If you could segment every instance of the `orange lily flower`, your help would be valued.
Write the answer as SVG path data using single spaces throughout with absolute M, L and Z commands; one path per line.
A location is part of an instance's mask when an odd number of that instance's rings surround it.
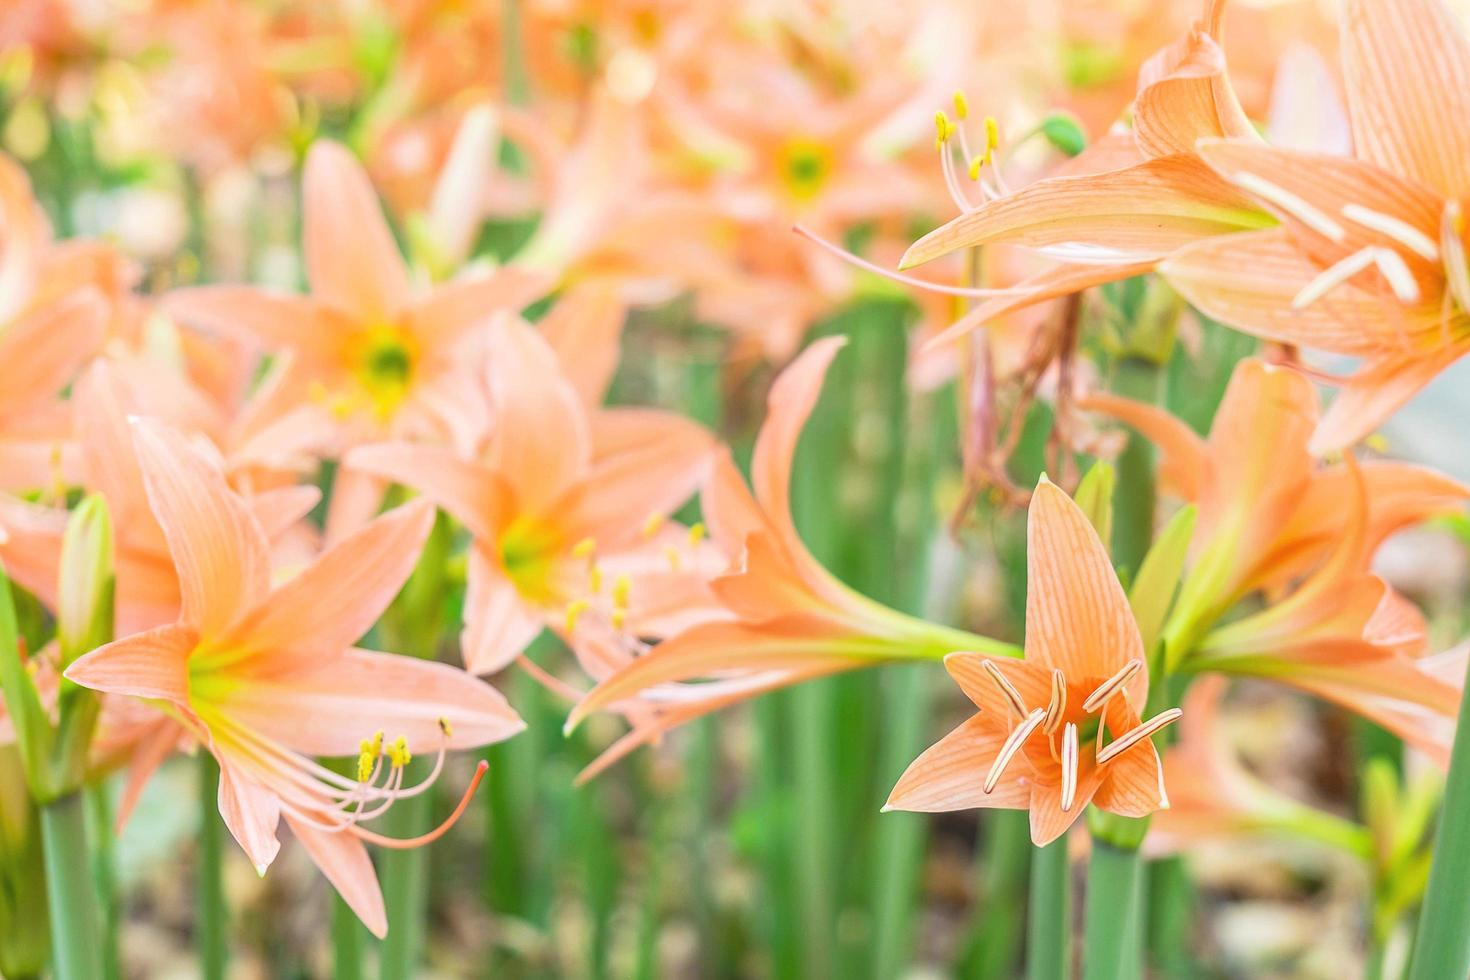
M 433 520 L 433 509 L 423 502 L 396 509 L 341 542 L 293 577 L 273 586 L 267 539 L 243 500 L 229 489 L 219 469 L 178 435 L 151 421 L 135 422 L 137 447 L 150 502 L 177 566 L 182 602 L 178 622 L 122 638 L 78 659 L 67 669 L 67 678 L 98 691 L 147 699 L 194 736 L 220 762 L 220 814 L 261 874 L 278 853 L 277 824 L 283 818 L 333 885 L 375 935 L 386 934 L 386 916 L 365 841 L 387 846 L 414 846 L 435 839 L 444 828 L 411 842 L 386 839 L 362 825 L 403 797 L 424 791 L 428 783 L 404 787 L 402 771 L 411 753 L 478 747 L 512 736 L 524 725 L 495 690 L 469 675 L 441 664 L 351 648 L 352 642 L 376 620 L 408 577 Z M 358 779 L 346 779 L 317 764 L 312 757 L 359 755 Z
M 913 243 L 899 264 L 904 270 L 960 249 L 995 243 L 1026 246 L 1061 263 L 1008 290 L 1002 290 L 938 339 L 945 340 L 1022 306 L 1142 273 L 1180 247 L 1201 239 L 1276 223 L 1238 188 L 1216 174 L 1193 150 L 1197 139 L 1213 136 L 1254 137 L 1254 131 L 1230 88 L 1220 44 L 1224 0 L 1209 0 L 1204 18 L 1185 36 L 1156 54 L 1140 71 L 1131 133 L 1108 134 L 1053 176 L 1010 193 L 1000 173 L 981 181 L 981 203 L 961 201 L 963 214 Z M 940 115 L 940 141 L 946 167 L 953 169 L 948 143 L 956 128 Z M 986 141 L 986 158 L 996 141 Z M 979 177 L 984 165 L 973 164 Z
M 703 482 L 713 447 L 710 435 L 699 426 L 673 414 L 647 409 L 590 410 L 590 391 L 602 392 L 597 370 L 576 384 L 562 372 L 548 338 L 519 318 L 506 317 L 497 325 L 487 375 L 496 424 L 484 452 L 476 459 L 462 458 L 446 447 L 387 444 L 359 448 L 346 457 L 347 464 L 363 472 L 416 489 L 444 508 L 473 534 L 462 650 L 466 666 L 475 673 L 492 673 L 508 665 L 545 626 L 561 631 L 576 648 L 579 631 L 609 629 L 622 636 L 646 635 L 656 626 L 670 575 L 699 561 L 698 542 L 663 521 Z
M 1217 172 L 1280 217 L 1283 226 L 1199 243 L 1171 257 L 1160 270 L 1188 300 L 1209 315 L 1254 335 L 1363 359 L 1361 368 L 1346 380 L 1312 441 L 1314 451 L 1340 450 L 1367 435 L 1448 365 L 1470 350 L 1470 267 L 1467 263 L 1462 200 L 1470 190 L 1470 110 L 1460 95 L 1470 81 L 1470 41 L 1458 19 L 1438 0 L 1349 0 L 1342 17 L 1342 58 L 1356 157 L 1333 157 L 1226 141 L 1203 141 L 1197 151 Z M 1425 65 L 1435 65 L 1435 84 L 1424 84 Z
M 727 570 L 708 584 L 723 613 L 675 634 L 639 656 L 624 656 L 574 708 L 566 725 L 571 730 L 595 710 L 621 710 L 635 720 L 635 728 L 591 768 L 593 773 L 635 748 L 692 719 L 765 692 L 834 673 L 903 660 L 938 659 L 954 649 L 986 648 L 1003 657 L 1015 652 L 1011 646 L 932 624 L 893 611 L 847 587 L 820 565 L 799 539 L 788 505 L 793 459 L 800 433 L 816 403 L 827 369 L 846 339 L 833 336 L 813 343 L 781 374 L 769 393 L 767 418 L 758 436 L 752 461 L 752 495 L 727 452 L 720 455 L 701 498 L 712 539 L 728 560 Z
M 1064 834 L 1090 803 L 1123 816 L 1142 817 L 1167 806 L 1159 757 L 1150 736 L 1181 717 L 1180 708 L 1170 708 L 1143 722 L 1137 712 L 1147 699 L 1149 680 L 1142 638 L 1106 550 L 1086 516 L 1066 494 L 1043 477 L 1033 496 L 1028 518 L 1028 579 L 1024 659 L 1018 660 L 957 651 L 944 658 L 947 671 L 980 711 L 910 763 L 891 793 L 886 809 L 941 811 L 977 807 L 1029 809 L 1032 841 L 1042 847 Z
M 198 424 L 209 420 L 208 401 L 177 384 L 164 373 L 125 363 L 98 360 L 75 383 L 71 404 L 76 426 L 78 484 L 104 495 L 114 522 L 117 576 L 116 621 L 119 632 L 134 632 L 172 621 L 179 614 L 180 586 L 162 529 L 150 511 L 127 417 L 143 414 L 178 395 L 169 407 L 170 415 Z M 0 496 L 0 526 L 5 533 L 0 552 L 14 580 L 40 599 L 49 609 L 56 609 L 61 546 L 68 518 L 67 511 Z M 247 504 L 272 542 L 278 540 L 312 509 L 320 495 L 314 487 L 289 485 L 271 488 L 267 483 Z M 270 457 L 245 453 L 241 459 L 256 464 Z M 248 478 L 253 470 L 244 467 L 242 475 Z
M 367 176 L 346 148 L 325 139 L 312 145 L 303 177 L 304 248 L 312 295 L 297 298 L 247 286 L 208 286 L 177 291 L 166 298 L 165 308 L 181 318 L 255 344 L 273 353 L 290 352 L 294 377 L 337 421 L 342 446 L 388 437 L 422 439 L 468 445 L 480 436 L 485 421 L 460 403 L 473 388 L 473 372 L 466 369 L 467 355 L 475 350 L 489 319 L 499 310 L 517 311 L 547 286 L 542 276 L 510 268 L 469 276 L 423 291 L 415 290 Z
M 1463 506 L 1470 489 L 1430 469 L 1392 461 L 1322 465 L 1307 446 L 1318 421 L 1318 397 L 1312 383 L 1296 371 L 1249 358 L 1236 367 L 1207 441 L 1163 410 L 1106 394 L 1092 395 L 1083 404 L 1122 419 L 1162 447 L 1161 472 L 1182 496 L 1198 504 L 1191 565 L 1163 636 L 1169 663 L 1183 670 L 1214 670 L 1271 677 L 1339 702 L 1360 713 L 1398 711 L 1388 726 L 1435 753 L 1447 748 L 1439 722 L 1455 713 L 1459 687 L 1433 675 L 1419 658 L 1425 647 L 1425 628 L 1420 613 L 1367 567 L 1380 542 L 1397 530 Z M 1226 613 L 1255 591 L 1269 599 L 1264 609 L 1221 625 Z

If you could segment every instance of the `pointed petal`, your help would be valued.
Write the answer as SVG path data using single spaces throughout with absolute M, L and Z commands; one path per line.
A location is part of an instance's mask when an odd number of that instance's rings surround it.
M 263 875 L 279 851 L 280 845 L 276 833 L 281 811 L 280 800 L 274 793 L 260 784 L 248 773 L 227 758 L 217 755 L 220 765 L 218 804 L 220 815 L 258 872 Z
M 1159 271 L 1182 296 L 1207 316 L 1260 338 L 1349 355 L 1370 354 L 1440 329 L 1439 310 L 1405 310 L 1394 301 L 1346 282 L 1301 310 L 1293 307 L 1293 300 L 1323 269 L 1304 253 L 1286 229 L 1276 228 L 1205 240 L 1177 251 L 1159 265 Z
M 1450 198 L 1470 195 L 1470 46 L 1463 23 L 1439 0 L 1347 0 L 1341 22 L 1342 60 L 1357 153 L 1399 174 L 1414 179 Z
M 263 675 L 242 682 L 220 701 L 219 708 L 237 722 L 303 754 L 315 756 L 355 756 L 361 741 L 381 729 L 390 739 L 405 735 L 411 750 L 420 755 L 446 749 L 474 748 L 503 740 L 523 729 L 525 724 L 494 688 L 460 668 L 412 657 L 352 649 L 334 656 L 305 658 L 283 653 L 271 659 L 277 666 L 263 665 Z M 440 726 L 441 719 L 449 723 L 451 734 L 446 741 Z
M 1036 782 L 1031 785 L 1029 802 L 1031 839 L 1035 846 L 1042 847 L 1054 841 L 1066 833 L 1084 812 L 1099 788 L 1099 778 L 1096 769 L 1090 768 L 1079 774 L 1073 806 L 1067 812 L 1061 809 L 1061 785 L 1056 781 Z
M 483 550 L 484 544 L 470 548 L 467 588 L 465 600 L 465 628 L 461 637 L 462 656 L 467 670 L 476 675 L 494 674 L 507 666 L 541 633 L 544 625 L 541 616 L 523 600 L 514 584 Z
M 488 461 L 514 491 L 517 508 L 534 513 L 546 507 L 584 476 L 591 461 L 591 441 L 586 411 L 575 389 L 561 373 L 555 354 L 538 331 L 517 317 L 506 317 L 499 322 L 490 364 L 490 383 L 495 412 L 495 424 Z
M 129 758 L 126 781 L 117 801 L 113 825 L 115 833 L 120 834 L 131 816 L 142 793 L 152 776 L 167 758 L 179 748 L 181 730 L 174 721 L 160 716 L 160 721 L 132 750 Z
M 626 306 L 611 282 L 594 281 L 569 288 L 540 322 L 539 326 L 548 343 L 556 353 L 564 374 L 578 392 L 589 410 L 600 406 L 618 364 L 620 336 L 626 319 Z
M 345 902 L 373 935 L 380 939 L 386 937 L 388 926 L 384 902 L 373 865 L 366 847 L 360 839 L 346 831 L 332 833 L 321 830 L 303 821 L 294 820 L 287 813 L 286 820 L 294 835 L 302 844 L 314 862 Z
M 1038 664 L 1012 658 L 986 656 L 978 653 L 961 651 L 949 654 L 943 659 L 946 670 L 981 713 L 995 719 L 1008 719 L 1011 725 L 1021 720 L 1004 689 L 985 666 L 987 661 L 1016 692 L 1027 710 L 1045 706 L 1050 698 L 1052 678 L 1051 669 Z
M 104 336 L 106 324 L 106 308 L 100 296 L 94 290 L 83 290 L 8 324 L 0 335 L 0 417 L 21 417 L 58 395 L 85 361 L 99 351 Z
M 501 312 L 517 313 L 547 291 L 551 280 L 545 274 L 510 266 L 489 272 L 450 281 L 437 287 L 426 297 L 413 303 L 406 315 L 409 327 L 425 350 L 444 350 L 475 330 L 488 327 L 495 316 Z
M 1082 244 L 1114 258 L 1117 263 L 1137 263 L 1156 259 L 1199 238 L 1253 228 L 1270 222 L 1246 198 L 1192 155 L 1179 154 L 1155 159 L 1127 169 L 1090 175 L 1058 177 L 1039 181 L 1012 195 L 997 199 L 953 220 L 913 244 L 899 264 L 906 269 L 959 249 L 997 242 L 1037 247 Z
M 308 567 L 272 591 L 260 606 L 246 614 L 220 642 L 225 648 L 265 652 L 288 649 L 302 657 L 335 655 L 353 643 L 375 623 L 411 574 L 434 521 L 434 507 L 422 499 L 396 508 L 329 548 Z
M 1140 149 L 1150 157 L 1193 152 L 1196 140 L 1207 137 L 1259 138 L 1240 105 L 1227 75 L 1224 54 L 1216 40 L 1203 31 L 1191 31 L 1183 40 L 1183 49 L 1161 51 L 1170 61 L 1161 77 L 1144 86 L 1137 95 L 1134 106 L 1134 132 Z M 1149 71 L 1146 65 L 1140 73 L 1141 79 Z
M 1107 678 L 1133 660 L 1144 660 L 1142 641 L 1125 595 L 1110 562 L 1108 553 L 1085 515 L 1064 492 L 1043 478 L 1033 496 L 1028 519 L 1028 581 L 1025 641 L 1026 661 L 1061 669 L 1069 678 Z M 1127 687 L 1136 704 L 1145 704 L 1148 684 L 1147 672 L 1139 670 Z
M 732 559 L 738 556 L 748 535 L 767 529 L 767 520 L 748 489 L 727 448 L 722 448 L 716 452 L 711 474 L 701 493 L 701 507 L 712 538 Z
M 199 640 L 194 631 L 178 626 L 162 626 L 114 641 L 80 657 L 67 668 L 65 676 L 76 684 L 108 693 L 164 700 L 177 705 L 187 705 L 189 696 L 188 659 Z
M 974 808 L 1026 808 L 1032 794 L 1028 781 L 1019 774 L 1026 768 L 1019 762 L 1009 769 L 990 794 L 983 791 L 984 780 L 1006 738 L 1006 733 L 996 728 L 998 721 L 977 714 L 949 733 L 910 763 L 889 795 L 884 809 L 932 812 Z
M 340 465 L 335 475 L 328 502 L 324 536 L 327 543 L 334 543 L 362 528 L 379 512 L 388 490 L 387 484 L 376 475 Z
M 599 411 L 592 419 L 593 463 L 587 479 L 559 509 L 566 527 L 565 536 L 573 541 L 592 536 L 601 547 L 617 547 L 636 538 L 651 516 L 671 514 L 700 488 L 709 470 L 716 444 L 708 430 L 682 416 L 654 409 L 626 408 Z
M 331 362 L 339 357 L 347 323 L 342 317 L 329 315 L 311 298 L 276 292 L 250 286 L 213 285 L 175 290 L 167 294 L 162 301 L 164 312 L 189 324 L 257 348 L 273 352 L 291 351 L 309 363 Z
M 223 631 L 241 612 L 256 605 L 269 591 L 269 548 L 262 531 L 242 499 L 231 491 L 217 468 L 176 433 L 152 421 L 140 419 L 134 423 L 134 438 L 151 506 L 166 537 L 179 577 L 182 622 L 208 637 Z
M 1370 434 L 1452 363 L 1470 351 L 1470 341 L 1462 340 L 1429 352 L 1412 351 L 1389 355 L 1367 363 L 1346 382 L 1335 397 L 1311 440 L 1311 451 L 1321 454 L 1346 448 Z
M 391 322 L 402 311 L 409 294 L 407 272 L 369 179 L 359 163 L 344 146 L 328 139 L 315 141 L 308 155 L 303 176 L 304 248 L 312 294 L 353 319 L 373 323 Z
M 1182 498 L 1192 501 L 1199 498 L 1207 464 L 1205 442 L 1184 422 L 1164 409 L 1104 392 L 1097 392 L 1080 399 L 1079 407 L 1109 415 L 1125 423 L 1158 447 L 1162 454 L 1158 470 L 1161 480 L 1173 486 Z
M 476 538 L 494 540 L 507 504 L 502 483 L 495 473 L 481 464 L 460 459 L 445 448 L 398 443 L 368 446 L 353 450 L 343 459 L 346 466 L 416 490 L 463 524 Z
M 1167 805 L 1160 758 L 1152 740 L 1145 740 L 1106 763 L 1101 772 L 1101 781 L 1093 801 L 1097 807 L 1122 816 L 1144 817 Z

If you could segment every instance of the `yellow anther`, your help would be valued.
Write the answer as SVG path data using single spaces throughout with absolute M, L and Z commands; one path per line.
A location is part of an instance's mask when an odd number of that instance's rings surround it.
M 452 738 L 452 727 L 447 718 L 441 717 L 438 720 L 438 725 L 442 734 L 446 738 Z
M 967 97 L 963 91 L 957 90 L 952 97 L 957 118 L 962 121 L 967 119 L 969 110 Z
M 613 609 L 610 619 L 612 627 L 614 631 L 621 631 L 624 627 L 627 616 L 627 610 L 622 608 Z
M 374 758 L 382 753 L 385 734 L 382 730 L 377 730 L 369 743 Z
M 688 540 L 691 547 L 698 546 L 706 535 L 706 526 L 701 522 L 692 525 L 688 531 Z
M 361 746 L 361 750 L 358 758 L 356 775 L 358 783 L 366 783 L 371 780 L 375 762 L 377 757 L 370 751 L 370 742 L 364 741 Z
M 1386 452 L 1389 447 L 1388 440 L 1380 433 L 1375 433 L 1370 435 L 1363 440 L 1365 445 L 1376 452 Z
M 644 537 L 651 537 L 657 533 L 661 528 L 665 519 L 663 515 L 658 513 L 654 513 L 649 515 L 642 528 L 642 533 Z
M 665 548 L 664 554 L 672 570 L 676 572 L 680 571 L 681 567 L 681 559 L 677 550 L 672 545 Z
M 986 161 L 985 155 L 977 155 L 972 158 L 969 164 L 968 170 L 969 178 L 973 181 L 979 180 L 981 169 Z
M 613 602 L 616 609 L 626 609 L 629 604 L 631 588 L 631 581 L 628 575 L 622 574 L 617 577 L 613 590 Z
M 594 563 L 589 566 L 588 574 L 589 582 L 589 591 L 595 594 L 600 593 L 602 589 L 603 579 L 601 567 Z
M 585 599 L 576 599 L 568 604 L 566 610 L 566 632 L 571 633 L 575 631 L 578 620 L 590 607 L 589 601 Z
M 936 147 L 942 149 L 954 130 L 944 110 L 938 110 L 934 116 L 936 131 Z
M 986 149 L 984 155 L 984 160 L 987 164 L 991 161 L 994 150 L 999 146 L 999 137 L 998 124 L 994 116 L 986 116 L 985 120 L 986 140 Z
M 392 766 L 396 768 L 406 767 L 412 760 L 412 755 L 408 748 L 406 737 L 400 734 L 386 749 L 386 754 Z
M 588 537 L 580 540 L 572 547 L 571 552 L 574 557 L 581 559 L 589 558 L 595 553 L 596 547 L 595 539 Z

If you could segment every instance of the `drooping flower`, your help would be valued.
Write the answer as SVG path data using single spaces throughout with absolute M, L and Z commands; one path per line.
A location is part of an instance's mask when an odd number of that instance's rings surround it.
M 421 502 L 398 508 L 341 541 L 293 577 L 273 585 L 269 550 L 261 526 L 211 462 L 179 435 L 151 421 L 135 422 L 137 448 L 151 505 L 177 568 L 182 601 L 178 622 L 124 637 L 76 660 L 66 672 L 69 679 L 96 690 L 148 700 L 192 735 L 220 763 L 220 815 L 262 874 L 278 852 L 277 825 L 283 817 L 329 880 L 376 935 L 387 932 L 383 903 L 364 841 L 390 846 L 414 846 L 435 838 L 442 829 L 416 841 L 392 841 L 363 826 L 399 799 L 425 791 L 429 783 L 404 786 L 404 767 L 413 754 L 474 747 L 508 738 L 523 724 L 495 690 L 460 670 L 432 662 L 355 649 L 351 644 L 375 622 L 407 578 L 434 518 L 432 508 Z M 314 761 L 317 756 L 359 756 L 357 779 L 342 777 Z
M 835 673 L 896 661 L 940 658 L 952 650 L 985 647 L 1004 658 L 1015 649 L 971 634 L 927 623 L 891 610 L 846 586 L 823 567 L 802 543 L 792 518 L 789 501 L 794 455 L 801 432 L 817 401 L 828 366 L 846 341 L 835 336 L 811 344 L 780 376 L 770 391 L 767 416 L 755 445 L 749 490 L 727 452 L 719 455 L 702 501 L 712 540 L 728 561 L 724 573 L 713 578 L 708 587 L 723 608 L 720 615 L 674 634 L 638 657 L 625 654 L 568 716 L 569 729 L 597 710 L 619 709 L 635 720 L 635 729 L 594 765 L 593 772 L 693 718 L 769 691 Z
M 1198 243 L 1170 257 L 1160 270 L 1188 300 L 1212 317 L 1258 336 L 1362 359 L 1360 367 L 1346 380 L 1312 441 L 1315 451 L 1342 449 L 1370 433 L 1437 374 L 1470 350 L 1470 268 L 1462 202 L 1470 187 L 1470 106 L 1461 95 L 1470 81 L 1470 40 L 1459 20 L 1438 0 L 1351 0 L 1342 15 L 1342 54 L 1355 157 L 1335 157 L 1230 141 L 1201 141 L 1197 152 L 1216 172 L 1278 216 L 1282 226 Z M 1425 83 L 1425 65 L 1434 65 L 1433 83 Z
M 669 591 L 682 578 L 681 565 L 700 561 L 697 537 L 665 520 L 698 488 L 709 466 L 714 441 L 702 427 L 672 413 L 638 408 L 592 410 L 588 392 L 598 401 L 606 378 L 595 369 L 577 382 L 563 374 L 549 339 L 574 342 L 559 329 L 550 339 L 519 318 L 505 317 L 496 327 L 487 371 L 495 425 L 484 451 L 473 459 L 459 457 L 450 448 L 401 443 L 362 447 L 347 456 L 348 466 L 420 491 L 460 521 L 476 539 L 470 553 L 462 651 L 467 668 L 476 673 L 492 673 L 508 665 L 545 626 L 559 630 L 576 646 L 579 631 L 594 630 L 633 636 L 663 633 L 658 621 L 676 601 Z M 596 362 L 595 350 L 578 352 Z
M 1025 656 L 1019 660 L 956 651 L 945 658 L 946 669 L 980 711 L 909 764 L 889 797 L 888 809 L 936 811 L 981 807 L 1030 809 L 1031 839 L 1040 847 L 1063 835 L 1089 804 L 1123 816 L 1142 817 L 1167 806 L 1160 761 L 1150 736 L 1181 717 L 1179 708 L 1170 708 L 1143 722 L 1138 715 L 1147 700 L 1149 681 L 1142 638 L 1104 546 L 1086 516 L 1064 492 L 1043 478 L 1033 496 L 1028 519 L 1028 567 Z

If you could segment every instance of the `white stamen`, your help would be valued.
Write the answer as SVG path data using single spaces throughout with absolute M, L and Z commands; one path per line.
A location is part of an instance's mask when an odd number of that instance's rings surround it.
M 1005 696 L 1020 718 L 1025 718 L 1027 711 L 1024 700 L 1016 688 L 990 660 L 983 660 L 982 667 Z
M 1153 735 L 1158 731 L 1182 717 L 1183 711 L 1178 708 L 1171 708 L 1142 723 L 1105 747 L 1096 757 L 1096 764 L 1102 765 Z
M 1328 215 L 1298 195 L 1257 175 L 1244 171 L 1237 171 L 1232 180 L 1241 187 L 1268 201 L 1313 230 L 1335 242 L 1342 242 L 1347 235 L 1342 226 Z
M 1347 219 L 1390 238 L 1432 263 L 1439 259 L 1439 251 L 1434 241 L 1418 229 L 1399 218 L 1355 204 L 1342 206 L 1341 213 Z
M 1062 770 L 1061 807 L 1064 812 L 1070 812 L 1075 802 L 1079 761 L 1079 735 L 1077 725 L 1070 722 L 1065 725 L 1062 750 Z
M 984 781 L 983 789 L 986 794 L 993 792 L 1007 766 L 1045 717 L 1045 709 L 1037 708 L 1019 725 L 1011 733 L 1002 747 Z
M 1061 724 L 1066 707 L 1067 697 L 1067 690 L 1065 676 L 1062 671 L 1054 669 L 1052 675 L 1052 686 L 1050 699 L 1046 712 L 1043 731 L 1047 736 L 1051 736 Z
M 1417 303 L 1421 295 L 1417 281 L 1403 258 L 1396 252 L 1387 248 L 1377 248 L 1374 257 L 1375 263 L 1399 301 L 1405 304 Z
M 1083 710 L 1088 713 L 1096 712 L 1143 667 L 1142 661 L 1135 659 L 1129 661 L 1111 677 L 1096 688 L 1083 702 Z
M 1305 285 L 1292 300 L 1292 308 L 1298 310 L 1306 308 L 1319 300 L 1329 292 L 1359 273 L 1374 263 L 1377 246 L 1368 246 L 1352 253 L 1325 269 Z

